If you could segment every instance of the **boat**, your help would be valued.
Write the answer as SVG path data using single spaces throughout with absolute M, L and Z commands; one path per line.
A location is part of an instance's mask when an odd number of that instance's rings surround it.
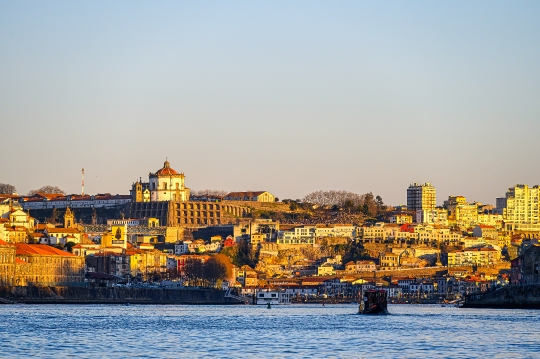
M 371 289 L 364 292 L 364 300 L 360 303 L 358 314 L 381 315 L 389 314 L 387 308 L 387 292 L 384 290 L 377 290 Z
M 283 292 L 285 291 L 271 290 L 264 290 L 266 291 L 261 291 L 257 293 L 256 302 L 257 305 L 265 305 L 269 306 L 286 304 L 290 304 L 290 294 Z

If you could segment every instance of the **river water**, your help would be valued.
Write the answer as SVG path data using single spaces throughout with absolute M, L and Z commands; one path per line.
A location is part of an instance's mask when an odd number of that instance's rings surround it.
M 296 305 L 278 306 L 268 309 L 264 306 L 253 306 L 121 305 L 0 305 L 0 358 L 124 358 L 128 357 L 145 358 L 337 358 L 540 358 L 540 311 L 524 310 L 463 309 L 430 305 L 389 305 L 389 311 L 393 314 L 386 316 L 369 316 L 355 315 L 357 305 Z

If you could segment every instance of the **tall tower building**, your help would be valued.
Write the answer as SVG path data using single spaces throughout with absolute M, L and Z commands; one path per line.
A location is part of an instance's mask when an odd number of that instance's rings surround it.
M 436 206 L 436 191 L 434 187 L 428 182 L 424 183 L 426 184 L 412 183 L 407 190 L 407 206 L 409 210 L 417 211 L 422 210 L 434 210 Z
M 507 190 L 506 197 L 507 198 L 497 199 L 497 206 L 502 208 L 503 219 L 507 222 L 518 224 L 538 224 L 540 220 L 539 202 L 540 198 L 540 189 L 538 185 L 531 187 L 523 184 L 519 184 Z

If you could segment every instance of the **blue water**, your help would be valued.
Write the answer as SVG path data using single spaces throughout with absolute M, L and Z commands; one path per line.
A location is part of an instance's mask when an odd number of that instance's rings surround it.
M 127 358 L 193 358 L 197 357 L 220 358 L 419 358 L 540 358 L 540 311 L 518 310 L 464 309 L 431 305 L 391 305 L 388 309 L 394 314 L 387 316 L 368 316 L 354 315 L 358 308 L 354 305 L 298 305 L 276 306 L 271 309 L 261 306 L 185 306 L 179 305 L 155 306 L 133 305 L 129 306 L 109 305 L 0 305 L 0 358 Z

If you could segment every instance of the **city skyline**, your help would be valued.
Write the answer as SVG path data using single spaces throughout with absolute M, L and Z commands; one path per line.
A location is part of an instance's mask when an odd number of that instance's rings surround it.
M 57 185 L 69 193 L 80 193 L 80 168 L 85 167 L 85 193 L 109 192 L 127 194 L 132 182 L 159 168 L 167 156 L 173 168 L 186 173 L 186 185 L 192 189 L 267 190 L 281 198 L 301 198 L 314 190 L 346 190 L 358 193 L 373 192 L 390 204 L 406 203 L 406 188 L 412 182 L 431 182 L 437 189 L 437 205 L 449 195 L 462 195 L 472 200 L 491 204 L 517 183 L 538 185 L 540 150 L 535 134 L 540 130 L 540 103 L 539 27 L 537 2 L 519 3 L 491 2 L 436 4 L 427 2 L 374 4 L 350 2 L 326 3 L 322 2 L 209 4 L 164 2 L 156 4 L 34 2 L 20 3 L 0 2 L 0 24 L 0 122 L 10 133 L 0 143 L 2 163 L 0 182 L 14 184 L 21 195 L 47 184 Z
M 504 190 L 504 192 L 496 197 L 491 202 L 487 201 L 480 201 L 473 199 L 462 193 L 441 194 L 435 195 L 433 200 L 436 206 L 438 207 L 442 206 L 447 199 L 452 196 L 461 196 L 466 197 L 469 203 L 478 202 L 484 204 L 496 205 L 496 199 L 505 197 L 508 190 L 512 191 L 514 186 L 523 185 L 531 187 L 539 186 L 535 184 L 517 183 L 514 185 L 510 186 Z M 83 194 L 87 195 L 95 195 L 101 193 L 105 193 L 125 195 L 130 193 L 132 187 L 127 191 L 115 193 L 107 190 L 94 192 L 88 192 L 87 190 L 83 193 L 83 188 L 86 184 L 84 177 L 84 169 L 82 169 L 81 174 L 79 192 L 75 191 L 73 192 L 67 191 L 61 187 L 59 188 L 65 191 L 67 195 L 79 195 Z M 410 188 L 414 186 L 420 186 L 427 185 L 432 186 L 433 184 L 429 182 L 411 182 L 408 188 L 404 189 L 405 199 L 403 202 L 395 203 L 386 202 L 386 204 L 395 206 L 402 205 L 408 205 L 409 200 L 408 195 Z M 234 192 L 230 190 L 225 190 L 215 187 L 217 188 L 189 188 L 192 190 L 198 191 L 207 189 L 208 190 L 221 190 L 227 192 Z M 310 193 L 306 193 L 300 197 L 284 197 L 280 198 L 276 196 L 279 200 L 288 199 L 296 200 L 301 199 Z M 147 177 L 140 176 L 131 183 L 131 185 L 140 181 L 147 182 Z M 20 196 L 24 196 L 29 195 L 28 191 L 22 192 L 17 189 L 16 193 Z M 162 171 L 159 169 L 156 171 L 149 171 L 149 175 L 152 176 L 154 172 Z M 247 189 L 247 191 L 264 190 L 260 188 L 258 189 Z M 164 167 L 169 165 L 168 161 L 165 162 Z M 179 171 L 182 175 L 186 175 L 183 171 Z M 372 193 L 375 195 L 382 195 L 379 193 Z M 37 191 L 38 187 L 32 189 Z M 171 165 L 171 169 L 175 170 Z M 364 194 L 360 192 L 356 194 Z

